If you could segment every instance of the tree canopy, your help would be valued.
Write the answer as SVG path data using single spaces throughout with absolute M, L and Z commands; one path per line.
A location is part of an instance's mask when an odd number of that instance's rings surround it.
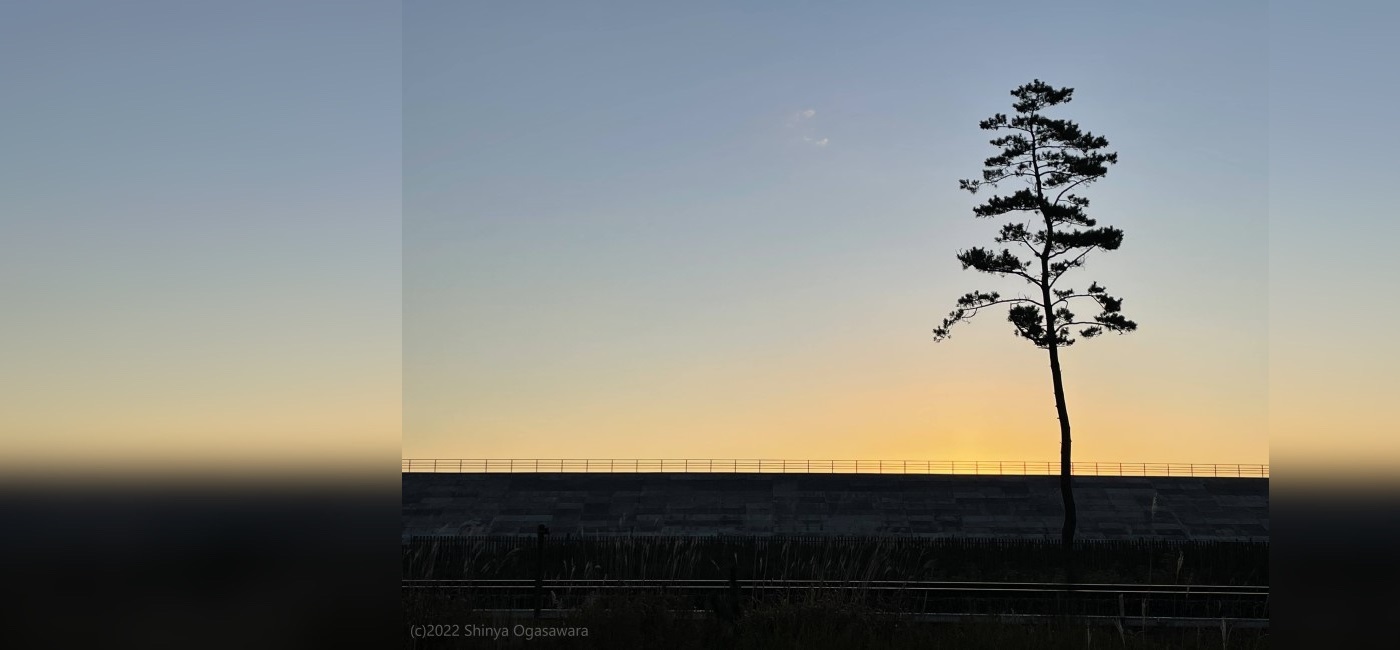
M 997 292 L 972 291 L 958 298 L 956 307 L 934 332 L 935 341 L 947 339 L 954 324 L 971 319 L 982 309 L 1003 304 L 1010 305 L 1008 317 L 1018 335 L 1043 348 L 1072 346 L 1071 328 L 1079 327 L 1078 334 L 1086 339 L 1107 332 L 1128 333 L 1138 326 L 1121 313 L 1122 301 L 1096 282 L 1083 291 L 1061 287 L 1061 279 L 1070 271 L 1084 266 L 1087 255 L 1095 250 L 1112 251 L 1120 247 L 1125 234 L 1118 228 L 1100 225 L 1086 213 L 1090 200 L 1073 192 L 1101 179 L 1118 159 L 1118 154 L 1103 151 L 1109 144 L 1105 138 L 1081 129 L 1074 121 L 1045 117 L 1043 110 L 1072 101 L 1073 88 L 1055 88 L 1037 79 L 1013 90 L 1015 116 L 999 113 L 980 122 L 980 129 L 1005 133 L 989 141 L 1001 152 L 985 160 L 981 180 L 959 180 L 959 188 L 975 194 L 985 187 L 997 188 L 1002 183 L 1019 180 L 1024 186 L 1009 194 L 993 195 L 972 210 L 976 218 L 1010 218 L 994 239 L 1001 249 L 975 247 L 956 253 L 963 267 L 1002 277 L 1017 276 L 1036 288 L 1039 296 L 1004 298 Z M 1095 303 L 1099 312 L 1090 319 L 1081 321 L 1070 306 L 1083 298 Z

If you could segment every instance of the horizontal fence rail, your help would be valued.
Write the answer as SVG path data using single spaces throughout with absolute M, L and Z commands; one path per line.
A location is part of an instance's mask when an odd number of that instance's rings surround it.
M 1061 468 L 1060 462 L 1027 461 L 840 460 L 725 459 L 402 459 L 402 472 L 407 473 L 671 473 L 798 473 L 875 474 L 997 475 L 1059 475 Z M 1154 476 L 1264 478 L 1269 477 L 1269 464 L 1173 463 L 1142 463 L 1086 461 L 1071 463 L 1071 474 L 1079 476 Z
M 663 597 L 667 600 L 653 601 L 680 608 L 728 603 L 747 608 L 763 602 L 800 602 L 820 598 L 849 603 L 863 603 L 878 612 L 965 614 L 1117 615 L 1125 625 L 1130 617 L 1140 620 L 1150 615 L 1174 618 L 1268 618 L 1269 590 L 1267 586 L 1204 586 L 1144 584 L 1095 584 L 966 582 L 759 580 L 409 580 L 402 581 L 402 589 L 449 592 L 473 609 L 523 609 L 532 605 L 575 609 L 603 598 Z

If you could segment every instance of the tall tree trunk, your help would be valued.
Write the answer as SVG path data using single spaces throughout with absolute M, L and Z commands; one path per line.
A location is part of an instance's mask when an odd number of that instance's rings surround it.
M 1031 128 L 1029 132 L 1031 144 L 1031 156 L 1035 185 L 1035 195 L 1046 225 L 1044 248 L 1039 255 L 1041 276 L 1039 284 L 1042 294 L 1047 340 L 1055 399 L 1061 435 L 1060 485 L 1065 516 L 1062 531 L 1062 543 L 1066 569 L 1066 583 L 1074 583 L 1073 544 L 1077 522 L 1077 515 L 1072 491 L 1071 428 L 1064 394 L 1062 376 L 1058 352 L 1058 333 L 1051 288 L 1053 283 L 1050 266 L 1050 259 L 1055 239 L 1054 222 L 1047 207 L 1039 164 L 1039 142 L 1035 129 Z
M 1061 435 L 1060 466 L 1060 484 L 1065 515 L 1062 531 L 1062 542 L 1067 549 L 1071 547 L 1074 540 L 1077 522 L 1077 514 L 1072 489 L 1072 453 L 1071 426 L 1067 410 L 1063 387 L 1062 374 L 1057 346 L 1052 343 L 1049 348 L 1049 353 L 1055 400 Z
M 1060 465 L 1060 484 L 1064 513 L 1064 521 L 1062 531 L 1062 546 L 1066 575 L 1066 583 L 1075 583 L 1075 572 L 1073 560 L 1073 545 L 1077 523 L 1077 513 L 1073 495 L 1072 480 L 1072 452 L 1071 427 L 1065 397 L 1056 336 L 1058 332 L 1053 313 L 1048 277 L 1048 266 L 1045 266 L 1042 287 L 1049 344 L 1048 349 L 1055 401 L 1061 436 Z M 1048 261 L 1042 257 L 1042 264 L 1046 265 Z

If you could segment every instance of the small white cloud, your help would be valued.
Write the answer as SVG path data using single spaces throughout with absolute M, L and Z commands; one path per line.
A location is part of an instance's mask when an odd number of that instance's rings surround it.
M 804 109 L 806 110 L 799 111 L 790 115 L 784 125 L 790 128 L 796 127 L 805 120 L 809 120 L 815 116 L 816 112 L 814 109 Z
M 820 148 L 828 146 L 829 138 L 815 136 L 811 127 L 811 121 L 816 114 L 816 110 L 809 108 L 790 114 L 785 123 L 786 128 L 800 128 L 799 132 L 801 141 Z

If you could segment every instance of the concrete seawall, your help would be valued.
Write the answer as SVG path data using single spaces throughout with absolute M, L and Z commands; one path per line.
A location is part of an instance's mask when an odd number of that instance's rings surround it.
M 1058 538 L 1063 515 L 1057 476 L 888 475 L 862 474 L 550 473 L 403 473 L 403 535 L 533 535 L 539 523 L 549 526 L 552 535 L 771 535 L 775 534 L 961 536 Z M 1080 539 L 1163 538 L 1205 540 L 1268 540 L 1268 478 L 1096 477 L 1075 476 Z

